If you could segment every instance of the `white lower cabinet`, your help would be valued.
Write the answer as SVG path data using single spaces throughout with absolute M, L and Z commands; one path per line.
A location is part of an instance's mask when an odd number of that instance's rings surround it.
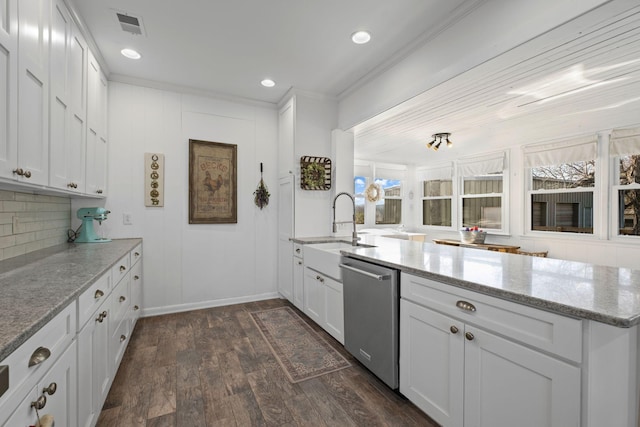
M 17 408 L 4 425 L 8 427 L 19 426 L 36 426 L 38 421 L 38 416 L 45 419 L 51 417 L 57 426 L 76 426 L 76 343 L 73 342 L 40 380 L 36 386 L 29 391 L 23 401 L 18 404 Z
M 420 280 L 411 280 L 406 284 L 401 301 L 400 346 L 400 392 L 444 427 L 470 427 L 474 426 L 509 427 L 514 426 L 547 427 L 563 427 L 580 426 L 581 376 L 580 367 L 545 353 L 536 348 L 524 344 L 528 338 L 524 333 L 520 340 L 506 338 L 482 326 L 499 319 L 501 314 L 496 308 L 482 302 L 470 302 L 462 296 L 457 302 L 460 316 L 451 316 L 405 299 L 406 295 L 423 295 L 423 301 L 431 299 L 434 306 L 446 300 L 450 293 L 440 295 L 438 288 L 423 280 L 427 286 L 419 290 Z M 501 315 L 506 315 L 511 307 L 506 307 Z M 549 321 L 547 330 L 555 326 Z
M 322 273 L 318 272 L 311 268 L 305 266 L 304 271 L 304 312 L 331 335 L 342 344 L 344 343 L 344 313 L 343 290 L 343 284 Z
M 304 310 L 304 268 L 303 247 L 299 244 L 294 244 L 293 261 L 293 298 L 292 302 L 299 310 Z
M 78 389 L 82 392 L 78 393 L 78 426 L 87 427 L 95 425 L 99 416 L 102 405 L 107 394 L 112 380 L 109 365 L 109 331 L 107 319 L 111 310 L 105 302 L 94 314 L 95 318 L 90 319 L 78 335 Z

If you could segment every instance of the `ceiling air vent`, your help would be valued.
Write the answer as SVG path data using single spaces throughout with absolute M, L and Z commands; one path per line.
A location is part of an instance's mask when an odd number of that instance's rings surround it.
M 116 16 L 119 23 L 123 31 L 133 34 L 138 35 L 144 35 L 144 30 L 141 18 L 128 14 L 120 12 L 116 12 Z

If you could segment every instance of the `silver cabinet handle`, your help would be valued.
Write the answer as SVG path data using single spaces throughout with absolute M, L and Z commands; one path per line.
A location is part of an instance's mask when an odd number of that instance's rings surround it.
M 457 334 L 459 331 L 459 329 L 455 326 L 452 325 L 450 328 L 450 330 L 453 334 Z
M 135 305 L 134 308 L 135 311 L 139 310 L 139 306 L 137 305 Z
M 99 289 L 95 291 L 94 298 L 97 299 L 98 299 L 104 296 L 104 292 L 101 290 Z
M 124 296 L 120 296 L 119 301 L 119 302 L 123 303 L 122 302 L 126 301 L 126 297 Z
M 13 174 L 16 174 L 20 176 L 24 175 L 24 172 L 22 168 L 18 168 L 14 170 L 13 169 Z
M 122 265 L 121 265 L 119 269 L 121 273 L 122 272 L 126 270 L 126 267 Z
M 470 341 L 474 340 L 475 336 L 470 332 L 466 332 L 465 335 L 466 339 Z
M 475 312 L 476 311 L 476 307 L 471 303 L 470 303 L 466 301 L 460 300 L 456 302 L 456 307 L 457 307 L 463 310 L 471 312 Z
M 298 261 L 298 263 L 297 261 L 298 265 L 302 265 L 302 261 Z
M 341 268 L 352 271 L 359 274 L 381 281 L 386 279 L 390 279 L 391 275 L 379 275 L 362 270 L 355 268 L 350 265 L 341 263 L 340 265 L 339 263 L 340 268 Z
M 29 171 L 27 169 L 24 173 L 24 175 L 26 178 L 30 178 L 32 175 L 33 174 Z
M 125 341 L 127 337 L 125 335 L 121 335 L 120 338 L 120 342 L 121 342 Z
M 32 354 L 30 358 L 28 364 L 28 368 L 39 364 L 43 362 L 49 358 L 52 352 L 47 348 L 43 347 L 38 347 Z
M 139 276 L 138 275 L 134 275 L 133 279 L 134 277 L 134 280 L 139 280 Z
M 300 253 L 301 252 L 300 248 L 298 248 L 294 251 L 296 251 L 296 253 Z
M 135 252 L 134 255 L 135 257 L 139 257 L 141 255 L 137 252 Z

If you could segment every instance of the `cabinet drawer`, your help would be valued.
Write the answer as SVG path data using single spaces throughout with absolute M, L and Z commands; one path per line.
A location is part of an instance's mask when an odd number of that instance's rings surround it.
M 52 366 L 70 344 L 75 336 L 76 332 L 76 303 L 72 302 L 64 309 L 11 354 L 0 364 L 9 366 L 9 389 L 0 399 L 0 407 L 3 407 L 3 403 L 9 400 L 11 396 L 16 390 L 33 387 L 47 370 Z M 39 349 L 41 354 L 50 353 L 50 355 L 40 362 L 30 367 L 29 363 L 32 356 Z
M 130 268 L 130 255 L 128 254 L 123 257 L 113 266 L 111 270 L 112 278 L 112 283 L 115 288 L 118 283 L 128 272 Z
M 141 259 L 142 255 L 142 244 L 138 244 L 130 253 L 130 265 L 132 266 L 134 265 Z
M 110 305 L 111 309 L 108 320 L 110 335 L 114 335 L 117 328 L 127 313 L 130 303 L 130 279 L 128 274 L 112 292 L 110 299 Z
M 108 299 L 111 288 L 111 274 L 105 274 L 86 290 L 82 293 L 78 299 L 78 322 L 77 327 L 79 331 L 83 326 L 89 319 L 94 317 L 94 314 L 99 307 Z
M 304 250 L 304 245 L 297 243 L 293 243 L 293 255 L 296 257 L 303 258 Z
M 582 356 L 582 324 L 580 320 L 567 317 L 463 289 L 454 286 L 404 273 L 401 274 L 401 296 L 405 299 L 459 319 L 466 323 L 482 327 L 499 334 L 579 363 Z M 470 312 L 468 304 L 476 310 Z

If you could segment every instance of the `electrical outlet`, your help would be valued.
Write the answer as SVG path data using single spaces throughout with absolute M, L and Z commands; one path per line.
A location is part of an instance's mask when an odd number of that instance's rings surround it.
M 130 213 L 123 213 L 123 224 L 126 225 L 132 225 L 132 214 Z

